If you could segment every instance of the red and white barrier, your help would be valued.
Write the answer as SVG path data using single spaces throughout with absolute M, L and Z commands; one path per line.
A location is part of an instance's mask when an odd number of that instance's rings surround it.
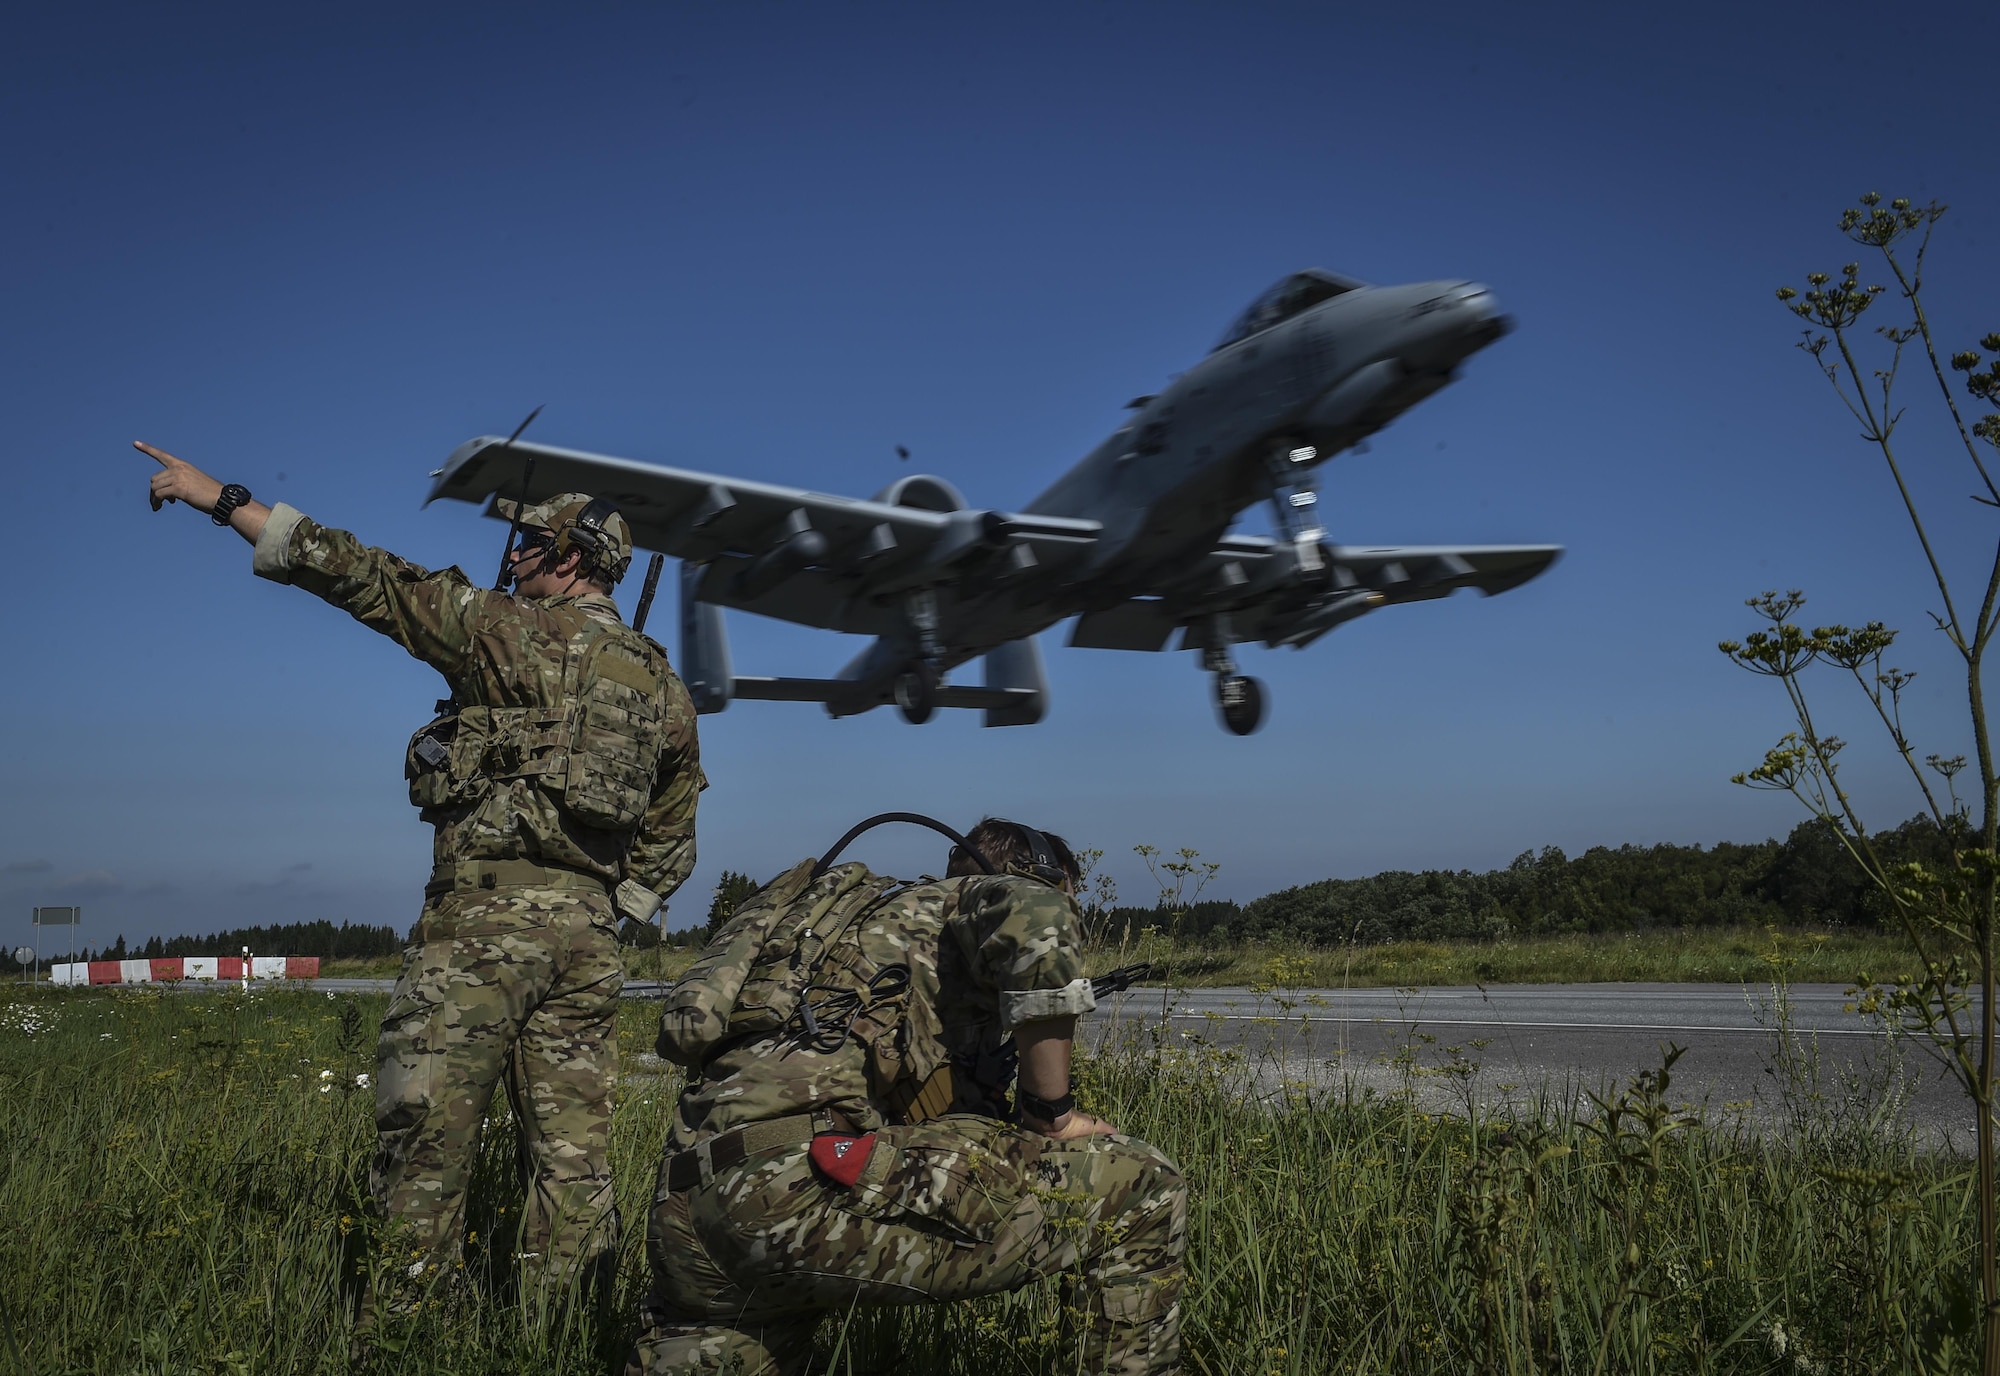
M 111 985 L 190 980 L 241 980 L 245 977 L 243 956 L 219 957 L 149 958 L 52 964 L 51 979 L 56 985 Z M 319 978 L 320 957 L 254 957 L 250 958 L 249 978 L 307 980 Z

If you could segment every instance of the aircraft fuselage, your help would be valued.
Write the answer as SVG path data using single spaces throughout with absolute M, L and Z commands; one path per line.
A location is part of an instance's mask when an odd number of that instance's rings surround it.
M 1269 498 L 1286 468 L 1302 477 L 1450 381 L 1458 364 L 1509 328 L 1490 291 L 1475 282 L 1440 281 L 1392 287 L 1355 287 L 1212 352 L 1158 394 L 1135 406 L 1129 420 L 1022 510 L 1029 513 L 1097 519 L 1106 527 L 1088 564 L 1065 580 L 1089 588 L 1084 604 L 1107 604 L 1157 582 L 1162 572 L 1208 550 L 1245 509 Z M 1289 456 L 1307 447 L 1313 457 L 1295 462 Z

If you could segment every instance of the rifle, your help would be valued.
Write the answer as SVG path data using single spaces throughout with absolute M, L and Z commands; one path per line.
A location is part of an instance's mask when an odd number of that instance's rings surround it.
M 1093 997 L 1099 999 L 1128 990 L 1141 980 L 1151 976 L 1152 970 L 1150 963 L 1141 962 L 1120 967 L 1090 980 Z
M 664 557 L 662 553 L 656 552 L 651 555 L 641 594 L 636 607 L 632 628 L 636 632 L 643 633 L 657 590 L 663 567 Z

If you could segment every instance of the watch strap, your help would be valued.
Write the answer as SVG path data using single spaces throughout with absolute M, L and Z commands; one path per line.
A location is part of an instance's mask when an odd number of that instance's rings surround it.
M 1045 1099 L 1032 1094 L 1024 1088 L 1019 1088 L 1016 1096 L 1023 1115 L 1052 1125 L 1060 1118 L 1075 1109 L 1074 1093 L 1069 1091 L 1054 1099 Z
M 239 484 L 232 483 L 224 486 L 211 513 L 212 522 L 218 526 L 228 526 L 234 511 L 251 500 L 252 494 L 247 488 Z

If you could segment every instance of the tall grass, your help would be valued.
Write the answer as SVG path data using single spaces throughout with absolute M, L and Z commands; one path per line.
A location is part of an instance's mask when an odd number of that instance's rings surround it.
M 1636 1067 L 1627 1085 L 1579 1108 L 1554 1099 L 1501 1116 L 1468 1097 L 1454 1114 L 1427 1113 L 1425 1095 L 1361 1090 L 1302 1055 L 1278 1059 L 1143 1026 L 1130 1028 L 1081 1066 L 1080 1098 L 1182 1163 L 1193 1198 L 1186 1317 L 1187 1370 L 1198 1373 L 1905 1372 L 1972 1369 L 1959 1346 L 1974 1317 L 1962 1284 L 1972 1240 L 1972 1189 L 1963 1160 L 1925 1153 L 1883 1121 L 1793 1122 L 1784 1133 L 1694 1119 L 1676 1107 L 1670 1067 Z M 0 1365 L 31 1372 L 338 1372 L 347 1370 L 347 1298 L 365 1254 L 361 1204 L 371 1132 L 366 1088 L 379 1003 L 280 991 L 199 995 L 49 990 L 0 994 L 0 1116 L 8 1160 L 0 1186 Z M 622 1361 L 645 1271 L 640 1233 L 675 1083 L 650 1057 L 646 1006 L 622 1009 L 627 1079 L 614 1124 L 614 1158 L 627 1234 L 609 1317 L 525 1313 L 509 1290 L 507 1224 L 516 1207 L 505 1113 L 497 1109 L 473 1202 L 474 1242 L 463 1275 L 392 1335 L 375 1371 L 606 1373 Z M 822 1333 L 821 1370 L 998 1375 L 1073 1371 L 1059 1281 L 984 1302 L 832 1316 Z M 1412 1055 L 1402 1066 L 1412 1084 L 1434 1069 Z
M 1173 939 L 1156 931 L 1093 953 L 1091 971 L 1097 974 L 1133 959 L 1151 960 L 1157 976 L 1188 987 L 1284 984 L 1335 988 L 1624 982 L 1763 984 L 1769 980 L 1774 953 L 1781 953 L 1795 982 L 1852 983 L 1858 971 L 1902 969 L 1910 963 L 1907 946 L 1899 936 L 1865 931 L 1793 931 L 1765 928 L 1714 928 L 1522 937 L 1489 942 L 1412 940 L 1346 947 L 1311 946 L 1295 942 L 1244 942 L 1212 947 Z
M 1774 929 L 1747 927 L 1668 929 L 1514 937 L 1491 941 L 1412 940 L 1348 946 L 1314 946 L 1295 941 L 1246 941 L 1212 944 L 1173 940 L 1164 933 L 1172 919 L 1162 914 L 1159 931 L 1092 952 L 1091 970 L 1097 973 L 1145 955 L 1181 984 L 1209 986 L 1267 983 L 1270 961 L 1305 962 L 1306 982 L 1325 987 L 1355 987 L 1582 982 L 1760 982 L 1767 976 Z M 1800 963 L 1793 976 L 1798 981 L 1850 983 L 1859 970 L 1886 972 L 1908 966 L 1908 947 L 1900 935 L 1860 928 L 1778 930 L 1777 934 Z M 623 951 L 627 976 L 636 979 L 674 978 L 691 964 L 699 950 L 679 946 Z M 393 978 L 400 965 L 396 957 L 327 961 L 321 967 L 325 976 Z

